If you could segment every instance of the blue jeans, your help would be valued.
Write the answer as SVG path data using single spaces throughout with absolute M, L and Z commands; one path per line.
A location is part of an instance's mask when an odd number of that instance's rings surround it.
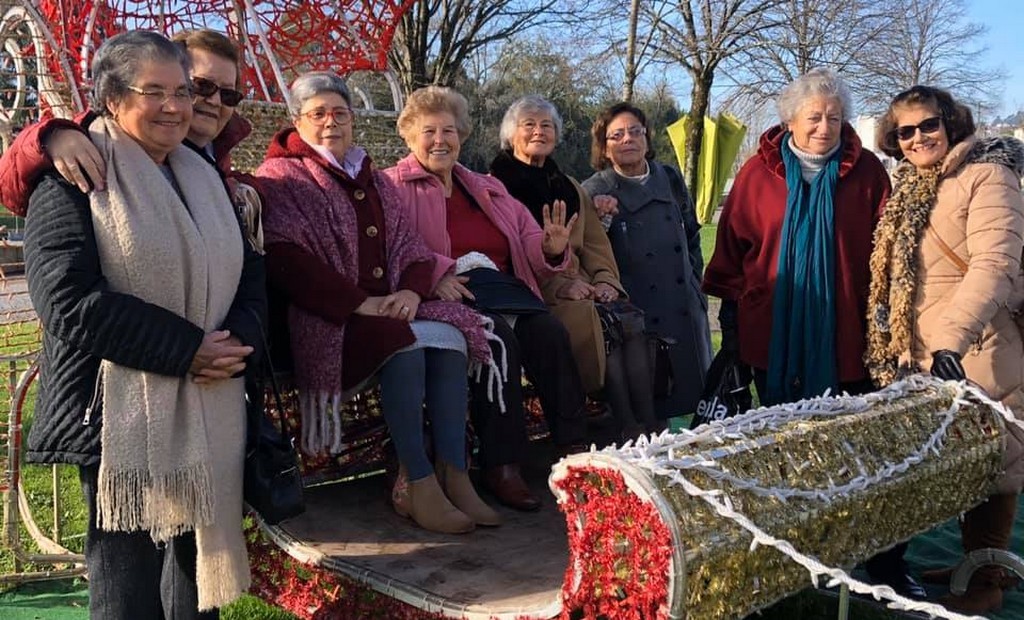
M 396 354 L 385 363 L 380 373 L 381 399 L 383 414 L 399 460 L 405 466 L 410 482 L 421 479 L 433 474 L 433 468 L 427 456 L 424 443 L 423 422 L 424 404 L 431 423 L 431 430 L 436 457 L 461 470 L 466 470 L 466 427 L 468 386 L 466 356 L 456 351 L 433 348 L 420 348 Z

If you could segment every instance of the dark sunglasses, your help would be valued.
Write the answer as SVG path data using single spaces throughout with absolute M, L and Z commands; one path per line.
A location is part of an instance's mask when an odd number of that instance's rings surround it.
M 229 107 L 236 107 L 244 98 L 244 94 L 236 89 L 222 87 L 210 80 L 200 77 L 191 77 L 192 94 L 204 98 L 214 96 L 219 90 L 221 103 Z
M 907 125 L 896 127 L 893 131 L 898 138 L 905 141 L 913 138 L 918 130 L 923 134 L 931 134 L 936 132 L 942 127 L 942 119 L 939 115 L 927 119 L 916 125 Z

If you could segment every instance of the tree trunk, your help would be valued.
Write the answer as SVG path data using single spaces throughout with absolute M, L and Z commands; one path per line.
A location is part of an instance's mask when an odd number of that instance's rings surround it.
M 627 102 L 631 102 L 633 98 L 634 87 L 637 75 L 636 50 L 636 40 L 639 9 L 639 0 L 631 0 L 631 4 L 627 40 L 626 61 L 624 82 L 623 89 L 623 100 Z
M 691 103 L 688 115 L 690 120 L 686 146 L 686 169 L 684 173 L 688 188 L 694 198 L 696 197 L 697 180 L 699 169 L 698 163 L 704 135 L 704 127 L 703 120 L 707 113 L 710 103 L 710 92 L 714 77 L 713 71 L 707 71 L 693 77 L 693 83 L 691 94 Z

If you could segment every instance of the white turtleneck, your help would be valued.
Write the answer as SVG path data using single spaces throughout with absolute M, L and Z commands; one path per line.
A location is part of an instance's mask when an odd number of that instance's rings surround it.
M 798 148 L 795 144 L 791 135 L 788 143 L 790 148 L 797 157 L 801 166 L 802 177 L 804 181 L 810 184 L 824 166 L 826 162 L 836 151 L 841 144 L 837 142 L 835 146 L 826 153 L 820 155 L 809 153 Z

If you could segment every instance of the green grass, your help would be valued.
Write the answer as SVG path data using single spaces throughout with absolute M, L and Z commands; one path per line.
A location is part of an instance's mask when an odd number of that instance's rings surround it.
M 87 522 L 87 509 L 78 479 L 78 467 L 67 465 L 56 465 L 60 503 L 60 543 L 73 552 L 83 553 Z M 53 466 L 23 464 L 21 471 L 21 490 L 28 500 L 34 520 L 41 530 L 52 537 L 54 509 L 52 500 Z M 0 359 L 39 348 L 38 323 L 33 320 L 0 326 Z M 245 596 L 221 611 L 223 620 L 294 620 L 293 615 L 271 606 L 252 596 Z M 44 583 L 29 584 L 20 589 L 13 586 L 0 586 L 0 593 L 11 595 L 16 599 L 23 593 L 27 597 L 43 589 L 51 592 L 80 590 L 86 588 L 83 579 L 67 580 L 61 587 L 53 583 L 49 590 Z M 0 540 L 0 575 L 14 573 L 16 568 L 14 554 Z M 23 444 L 31 426 L 35 400 L 35 386 L 28 394 L 23 415 Z M 80 599 L 69 595 L 67 599 L 68 611 L 84 620 L 88 617 L 87 609 L 82 608 Z M 31 553 L 39 551 L 22 524 L 19 528 L 21 545 Z M 20 571 L 46 570 L 47 566 L 22 565 Z M 6 456 L 6 447 L 1 439 L 0 466 Z M 27 366 L 27 362 L 19 362 L 19 371 Z M 2 616 L 6 618 L 10 615 L 3 611 Z
M 702 254 L 706 265 L 710 260 L 714 250 L 717 232 L 717 225 L 709 223 L 701 226 L 700 233 Z

